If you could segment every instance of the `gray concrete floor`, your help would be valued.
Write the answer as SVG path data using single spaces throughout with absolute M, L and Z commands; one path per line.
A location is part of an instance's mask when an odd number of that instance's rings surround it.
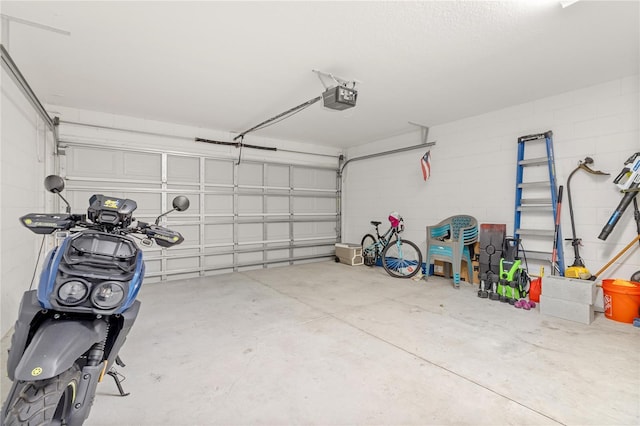
M 109 377 L 98 387 L 98 396 L 86 425 L 324 425 L 539 424 L 599 425 L 640 424 L 640 329 L 606 319 L 601 313 L 590 326 L 541 315 L 538 309 L 527 311 L 476 297 L 475 287 L 463 282 L 459 291 L 452 288 L 450 280 L 435 277 L 417 281 L 390 278 L 382 268 L 352 267 L 330 261 L 255 271 L 144 286 L 141 293 L 142 311 L 121 353 L 127 367 L 119 370 L 127 377 L 123 387 L 132 394 L 121 399 Z M 6 396 L 8 381 L 3 371 L 2 396 Z M 3 357 L 9 341 L 2 339 Z

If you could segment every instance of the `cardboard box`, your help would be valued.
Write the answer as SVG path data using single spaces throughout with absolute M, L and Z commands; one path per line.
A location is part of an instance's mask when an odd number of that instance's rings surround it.
M 475 261 L 472 261 L 473 279 L 471 282 L 468 278 L 468 270 L 467 266 L 466 261 L 463 261 L 462 264 L 460 277 L 462 278 L 460 279 L 473 284 L 478 284 L 480 283 L 479 274 L 479 263 Z
M 438 260 L 434 260 L 433 275 L 436 276 L 444 277 L 445 273 L 445 262 Z
M 453 273 L 452 268 L 450 263 L 438 260 L 434 260 L 433 275 L 442 277 L 451 278 Z M 469 281 L 467 263 L 463 259 L 460 272 L 460 279 L 466 282 L 479 283 L 478 270 L 477 266 L 477 262 L 472 262 L 473 274 L 473 281 Z

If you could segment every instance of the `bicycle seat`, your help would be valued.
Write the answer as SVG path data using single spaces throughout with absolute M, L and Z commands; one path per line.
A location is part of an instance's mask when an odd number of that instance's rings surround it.
M 371 221 L 370 223 L 375 226 L 377 226 L 381 224 L 381 222 L 377 221 Z

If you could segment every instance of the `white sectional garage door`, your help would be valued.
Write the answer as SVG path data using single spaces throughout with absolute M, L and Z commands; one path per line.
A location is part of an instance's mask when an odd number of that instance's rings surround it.
M 289 164 L 243 161 L 239 164 L 233 159 L 131 149 L 112 149 L 81 144 L 65 143 L 60 150 L 61 171 L 67 182 L 66 195 L 76 213 L 87 208 L 89 197 L 95 193 L 136 200 L 138 207 L 133 217 L 149 223 L 162 212 L 170 210 L 173 197 L 182 194 L 189 196 L 191 207 L 185 212 L 174 212 L 163 218 L 161 223 L 182 233 L 185 243 L 167 250 L 158 247 L 144 248 L 148 279 L 152 281 L 174 277 L 186 278 L 240 270 L 290 264 L 333 256 L 335 242 L 339 241 L 339 191 L 336 169 Z

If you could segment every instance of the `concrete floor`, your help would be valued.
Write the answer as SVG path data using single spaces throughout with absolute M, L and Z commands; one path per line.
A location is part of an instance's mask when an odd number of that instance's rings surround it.
M 590 326 L 540 315 L 538 309 L 526 311 L 476 297 L 475 288 L 463 282 L 459 291 L 452 288 L 450 280 L 434 277 L 420 281 L 393 279 L 380 268 L 352 267 L 330 261 L 159 284 L 148 285 L 141 291 L 142 311 L 120 355 L 128 366 L 120 371 L 128 377 L 123 386 L 132 395 L 118 398 L 115 384 L 108 378 L 99 385 L 97 399 L 86 425 L 253 425 L 492 424 L 640 425 L 640 329 L 606 319 L 601 313 Z M 6 396 L 8 381 L 3 371 L 2 397 Z M 9 339 L 2 340 L 3 356 Z

